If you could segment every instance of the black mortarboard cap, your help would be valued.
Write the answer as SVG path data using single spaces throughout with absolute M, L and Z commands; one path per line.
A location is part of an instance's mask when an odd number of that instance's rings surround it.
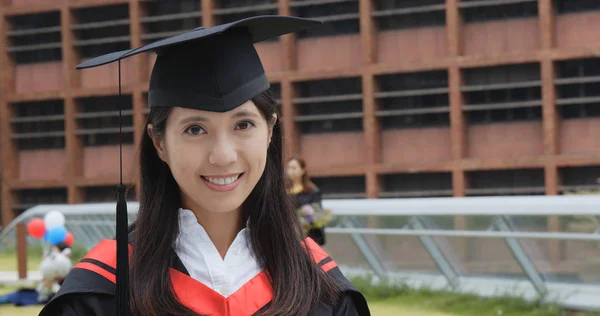
M 225 112 L 233 109 L 268 89 L 270 85 L 254 44 L 260 41 L 309 28 L 323 23 L 317 20 L 286 16 L 271 15 L 246 18 L 241 20 L 208 28 L 200 27 L 186 33 L 167 38 L 136 48 L 111 53 L 88 60 L 76 66 L 77 69 L 91 68 L 115 62 L 119 62 L 119 94 L 121 94 L 121 83 L 120 60 L 145 52 L 155 52 L 157 56 L 151 75 L 148 96 L 149 107 L 182 107 L 215 112 Z M 120 183 L 117 189 L 116 232 L 117 254 L 115 314 L 119 316 L 129 315 L 128 233 L 127 206 L 125 199 L 125 187 L 122 182 L 122 149 L 120 155 Z M 119 105 L 119 117 L 121 121 L 121 109 Z
M 157 56 L 150 80 L 148 103 L 150 107 L 163 106 L 174 106 L 221 112 L 230 110 L 268 89 L 269 85 L 263 66 L 253 44 L 274 37 L 308 28 L 323 23 L 320 21 L 295 17 L 275 16 L 256 16 L 209 28 L 199 27 L 189 32 L 164 39 L 137 48 L 111 53 L 88 60 L 78 65 L 76 69 L 84 69 L 103 65 L 124 59 L 145 52 L 155 52 Z

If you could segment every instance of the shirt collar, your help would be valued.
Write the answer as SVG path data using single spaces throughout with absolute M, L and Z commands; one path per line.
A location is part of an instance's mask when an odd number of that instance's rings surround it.
M 183 208 L 179 208 L 179 223 L 180 235 L 184 233 L 194 237 L 194 239 L 199 238 L 197 241 L 207 241 L 213 243 L 210 239 L 203 226 L 199 224 L 195 215 L 191 210 Z M 239 232 L 234 240 L 233 244 L 241 243 L 245 244 L 248 237 L 249 231 L 247 222 L 246 226 Z

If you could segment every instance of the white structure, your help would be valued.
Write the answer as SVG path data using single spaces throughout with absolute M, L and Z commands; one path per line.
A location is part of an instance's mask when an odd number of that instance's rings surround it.
M 515 197 L 491 197 L 392 199 L 326 200 L 324 206 L 333 210 L 336 219 L 327 230 L 328 242 L 326 247 L 346 274 L 371 274 L 380 279 L 400 278 L 415 286 L 423 285 L 435 288 L 450 288 L 455 291 L 474 292 L 480 295 L 517 295 L 532 299 L 540 298 L 573 308 L 582 309 L 600 309 L 600 248 L 600 196 L 519 196 Z M 26 222 L 34 217 L 43 217 L 49 210 L 59 210 L 65 215 L 67 229 L 73 233 L 78 244 L 90 248 L 102 239 L 114 237 L 115 231 L 115 203 L 59 205 L 39 205 L 26 211 L 0 233 L 0 247 L 14 242 L 14 228 L 17 223 Z M 520 268 L 521 273 L 475 273 L 461 257 L 452 245 L 456 239 L 475 241 L 495 240 L 494 246 L 510 255 L 505 258 L 497 258 L 492 260 L 504 261 L 501 265 Z M 578 243 L 590 243 L 592 251 L 576 253 L 578 262 L 589 262 L 590 271 L 572 271 L 566 276 L 554 273 L 556 269 L 536 243 L 540 241 L 557 240 Z M 526 220 L 533 224 L 545 221 L 551 215 L 566 218 L 580 216 L 587 219 L 593 229 L 586 232 L 544 232 L 545 224 L 534 226 L 543 229 L 525 230 L 533 225 L 522 225 Z M 433 269 L 419 267 L 417 260 L 410 268 L 403 268 L 404 262 L 393 257 L 399 257 L 382 240 L 387 238 L 400 245 L 412 239 L 413 245 L 403 251 L 428 254 L 428 258 L 417 259 L 433 261 Z M 478 229 L 458 230 L 439 218 L 452 218 L 459 215 L 469 218 L 478 218 Z M 139 204 L 128 203 L 129 221 L 135 220 Z M 372 228 L 366 223 L 380 222 Z M 496 249 L 485 249 L 493 255 Z M 35 243 L 36 239 L 28 238 L 29 243 Z

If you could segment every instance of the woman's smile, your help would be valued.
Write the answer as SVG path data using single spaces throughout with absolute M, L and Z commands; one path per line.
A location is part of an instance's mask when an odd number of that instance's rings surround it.
M 234 174 L 215 176 L 200 176 L 209 189 L 216 191 L 221 192 L 231 191 L 235 189 L 239 184 L 241 180 L 244 173 L 237 173 L 239 174 Z

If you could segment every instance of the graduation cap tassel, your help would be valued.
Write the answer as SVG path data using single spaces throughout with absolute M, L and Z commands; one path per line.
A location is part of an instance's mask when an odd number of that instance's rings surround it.
M 128 223 L 127 204 L 125 198 L 125 186 L 123 185 L 122 166 L 122 121 L 121 104 L 119 101 L 119 144 L 120 152 L 119 156 L 120 174 L 120 182 L 117 189 L 116 224 L 116 238 L 117 260 L 116 278 L 115 315 L 120 316 L 129 316 L 129 280 L 128 227 Z M 121 64 L 119 59 L 118 64 L 119 88 L 119 98 L 121 95 Z

